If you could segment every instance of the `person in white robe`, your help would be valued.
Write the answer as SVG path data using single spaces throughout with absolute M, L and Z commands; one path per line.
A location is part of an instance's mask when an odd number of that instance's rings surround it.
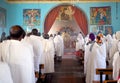
M 84 50 L 84 39 L 81 33 L 79 33 L 77 37 L 76 46 L 76 51 L 81 50 L 79 49 Z
M 109 61 L 108 59 L 109 63 L 109 68 L 113 68 L 113 64 L 112 66 L 113 62 L 113 58 L 116 51 L 117 53 L 118 49 L 117 46 L 118 42 L 120 39 L 120 31 L 117 31 L 115 35 L 116 40 L 115 38 L 112 42 L 112 46 L 109 50 Z
M 10 69 L 7 63 L 5 62 L 1 62 L 0 60 L 0 83 L 13 83 L 12 77 L 11 74 Z
M 91 34 L 88 34 L 87 39 L 88 39 L 85 45 L 85 49 L 84 60 L 84 73 L 86 76 L 86 69 L 88 58 L 89 54 L 87 53 L 89 53 L 88 46 L 90 48 L 91 45 L 95 43 L 95 35 L 93 33 L 89 33 Z
M 118 47 L 118 51 L 114 54 L 113 61 L 113 78 L 114 80 L 118 80 L 120 68 L 120 40 L 117 46 Z
M 1 46 L 1 55 L 2 61 L 8 63 L 10 68 L 11 73 L 13 81 L 13 83 L 35 83 L 35 81 L 34 66 L 33 61 L 30 48 L 26 46 L 22 43 L 21 42 L 20 40 L 24 37 L 23 36 L 24 31 L 21 26 L 17 25 L 13 26 L 10 29 L 10 34 L 11 40 L 8 40 L 2 43 Z
M 39 35 L 38 37 L 38 30 L 36 29 L 32 29 L 31 35 L 25 38 L 24 41 L 25 41 L 32 45 L 33 49 L 34 57 L 34 67 L 36 75 L 36 77 L 38 77 L 39 71 L 39 66 L 40 64 L 44 64 L 44 59 L 43 52 L 42 39 Z
M 57 61 L 61 61 L 62 59 L 63 54 L 64 56 L 64 42 L 62 36 L 61 37 L 60 33 L 59 31 L 57 37 L 56 35 L 54 39 L 55 49 L 57 60 Z
M 54 47 L 53 40 L 49 39 L 49 35 L 48 34 L 44 34 L 44 38 L 43 43 L 44 41 L 43 45 L 44 47 L 43 54 L 45 58 L 44 71 L 44 73 L 49 74 L 49 73 L 53 73 L 55 71 L 54 68 L 54 56 L 55 52 L 54 49 L 55 51 Z
M 111 35 L 109 33 L 106 37 L 106 42 L 105 40 L 106 46 L 106 56 L 107 66 L 109 66 L 108 59 L 109 61 L 109 51 L 112 46 L 112 42 L 113 40 Z
M 96 82 L 100 81 L 100 75 L 96 75 L 96 68 L 106 68 L 106 48 L 105 43 L 101 42 L 103 43 L 93 42 L 95 43 L 89 44 L 90 45 L 86 46 L 86 50 L 84 50 L 88 52 L 85 54 L 87 54 L 86 69 L 86 83 L 98 83 Z M 105 75 L 103 75 L 103 80 L 105 80 Z

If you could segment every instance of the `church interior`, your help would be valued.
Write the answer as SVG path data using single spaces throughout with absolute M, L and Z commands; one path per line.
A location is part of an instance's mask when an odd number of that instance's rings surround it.
M 88 71 L 93 73 L 92 69 L 91 71 L 87 70 L 92 67 L 91 63 L 89 66 L 91 65 L 91 67 L 89 67 L 85 71 L 85 55 L 90 55 L 85 52 L 87 48 L 91 48 L 90 49 L 96 45 L 94 44 L 90 47 L 85 47 L 85 43 L 86 45 L 88 44 L 86 39 L 85 38 L 89 37 L 90 39 L 90 33 L 92 33 L 97 36 L 100 33 L 102 33 L 102 37 L 101 41 L 106 41 L 105 42 L 106 46 L 106 63 L 104 64 L 107 64 L 107 59 L 109 62 L 107 55 L 109 56 L 113 54 L 110 52 L 115 52 L 119 51 L 119 55 L 120 55 L 120 51 L 119 49 L 120 45 L 118 41 L 120 41 L 120 0 L 0 0 L 0 65 L 1 65 L 2 57 L 3 56 L 2 51 L 4 51 L 1 47 L 4 46 L 5 42 L 2 46 L 2 38 L 3 32 L 7 37 L 12 33 L 10 33 L 12 25 L 19 25 L 22 27 L 26 34 L 27 34 L 31 33 L 33 29 L 37 29 L 40 34 L 56 35 L 60 32 L 63 38 L 63 43 L 64 47 L 62 49 L 64 52 L 62 56 L 62 60 L 63 61 L 56 61 L 56 56 L 54 56 L 54 72 L 51 74 L 43 74 L 45 65 L 39 65 L 39 71 L 40 71 L 38 76 L 34 75 L 37 77 L 36 82 L 29 82 L 32 83 L 120 83 L 120 56 L 117 56 L 119 60 L 115 62 L 116 63 L 118 63 L 117 67 L 107 67 L 103 68 L 99 67 L 95 68 L 96 78 L 99 74 L 99 81 L 98 79 L 89 75 L 88 78 L 86 74 L 86 73 L 90 74 L 88 72 L 84 73 L 86 71 Z M 111 40 L 107 40 L 108 34 L 112 36 L 117 34 L 118 38 Z M 44 51 L 46 52 L 46 48 L 47 48 L 54 49 L 49 46 L 50 47 L 44 47 L 49 44 L 42 43 L 41 45 L 43 44 Z M 113 75 L 115 71 L 119 73 L 119 76 L 115 80 Z M 0 83 L 9 83 L 1 80 L 4 76 L 0 75 L 0 79 Z M 111 48 L 115 46 L 110 43 L 115 44 L 113 43 L 117 41 L 115 48 L 118 50 L 110 49 Z M 13 82 L 9 82 L 12 83 L 26 83 L 24 82 L 15 82 L 13 77 Z M 101 47 L 99 48 L 101 54 L 101 50 L 105 49 Z M 56 54 L 56 49 L 55 44 L 52 45 L 54 45 L 55 52 Z M 5 69 L 1 70 L 2 66 L 0 66 L 0 72 L 4 70 Z M 88 80 L 91 76 L 92 81 Z M 114 70 L 114 68 L 119 68 L 118 70 Z M 33 46 L 33 50 L 34 52 L 34 47 L 35 43 Z M 106 75 L 105 79 L 104 80 L 104 75 Z M 79 47 L 81 45 L 83 48 Z M 37 38 L 36 40 L 40 41 Z M 53 43 L 54 43 L 54 39 L 53 38 Z M 101 44 L 98 46 L 102 46 Z M 61 60 L 61 57 L 57 57 L 60 58 Z M 78 35 L 81 34 L 80 36 Z M 80 42 L 79 44 L 77 43 Z M 96 47 L 97 49 L 97 44 Z M 114 57 L 113 55 L 112 58 Z M 87 59 L 88 60 L 91 58 Z

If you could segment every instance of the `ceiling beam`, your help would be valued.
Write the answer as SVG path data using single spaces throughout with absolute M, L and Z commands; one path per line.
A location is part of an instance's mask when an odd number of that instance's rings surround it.
M 83 3 L 81 2 L 85 3 L 83 2 L 87 3 L 92 2 L 90 3 L 97 2 L 120 2 L 120 0 L 5 0 L 9 3 Z

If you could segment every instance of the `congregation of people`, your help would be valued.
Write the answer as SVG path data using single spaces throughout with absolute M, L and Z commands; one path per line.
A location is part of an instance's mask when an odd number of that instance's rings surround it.
M 37 80 L 39 76 L 39 67 L 42 63 L 44 66 L 44 70 L 40 72 L 49 75 L 55 72 L 54 65 L 55 59 L 59 62 L 63 61 L 62 60 L 62 56 L 64 55 L 64 38 L 62 37 L 60 32 L 58 32 L 56 36 L 50 35 L 45 33 L 41 35 L 39 34 L 37 29 L 32 29 L 32 31 L 31 32 L 26 34 L 26 33 L 22 27 L 18 25 L 15 25 L 11 27 L 9 32 L 10 36 L 8 37 L 0 43 L 0 83 L 36 83 Z M 82 50 L 84 52 L 82 57 L 84 57 L 84 73 L 86 80 L 85 78 L 86 83 L 98 83 L 100 80 L 100 75 L 96 75 L 96 68 L 112 68 L 113 72 L 112 76 L 109 76 L 109 79 L 116 80 L 120 80 L 120 74 L 119 76 L 120 70 L 120 63 L 119 65 L 120 59 L 120 31 L 117 31 L 115 34 L 111 35 L 109 34 L 105 36 L 102 32 L 97 34 L 91 33 L 90 32 L 87 36 L 83 36 L 81 32 L 78 34 L 75 40 L 75 51 L 78 52 Z M 104 81 L 106 77 L 104 74 L 103 77 L 103 81 Z
M 18 25 L 15 25 L 11 27 L 9 32 L 10 36 L 9 35 L 8 39 L 3 40 L 0 44 L 0 83 L 36 83 L 39 77 L 39 73 L 49 75 L 55 72 L 54 66 L 55 54 L 56 56 L 56 61 L 61 62 L 62 60 L 62 56 L 64 52 L 64 47 L 63 40 L 59 33 L 54 37 L 51 35 L 50 37 L 49 35 L 44 33 L 44 34 L 40 36 L 37 29 L 32 29 L 32 31 L 30 33 L 26 34 L 22 27 Z M 40 69 L 39 68 L 41 64 L 44 65 L 44 69 L 40 71 Z
M 120 63 L 119 65 L 120 59 L 120 31 L 117 31 L 116 33 L 112 35 L 108 34 L 106 36 L 101 32 L 100 32 L 97 34 L 91 33 L 93 32 L 89 33 L 86 37 L 83 37 L 81 33 L 77 36 L 76 48 L 76 52 L 81 52 L 81 50 L 84 51 L 84 54 L 78 53 L 76 53 L 77 57 L 79 55 L 84 58 L 84 68 L 85 82 L 88 83 L 99 83 L 100 81 L 100 75 L 97 75 L 96 73 L 96 69 L 99 68 L 104 69 L 108 68 L 112 68 L 113 70 L 113 71 L 112 75 L 108 75 L 108 78 L 106 75 L 102 75 L 103 82 L 107 77 L 108 79 L 106 80 L 120 80 Z

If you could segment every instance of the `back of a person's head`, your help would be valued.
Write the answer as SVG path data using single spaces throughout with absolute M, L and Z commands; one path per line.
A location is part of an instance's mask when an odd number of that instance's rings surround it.
M 10 30 L 10 38 L 15 39 L 19 39 L 22 35 L 22 38 L 24 33 L 25 35 L 25 32 L 22 28 L 22 27 L 18 25 L 15 25 L 11 27 Z
M 32 33 L 31 31 L 32 35 L 34 35 L 38 36 L 38 30 L 36 29 L 32 29 Z
M 44 34 L 44 36 L 42 36 L 46 39 L 49 39 L 49 35 L 48 34 Z

